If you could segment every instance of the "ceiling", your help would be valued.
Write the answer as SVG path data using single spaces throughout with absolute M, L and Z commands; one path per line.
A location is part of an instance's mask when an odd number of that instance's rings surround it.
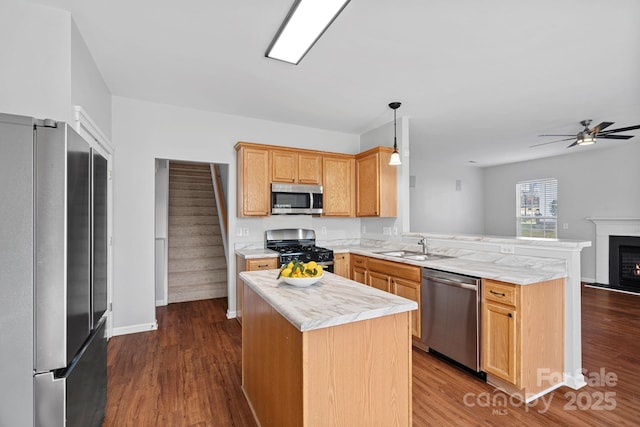
M 638 136 L 626 141 L 603 140 L 594 146 L 566 149 L 566 142 L 530 148 L 532 144 L 553 140 L 536 136 L 550 133 L 573 134 L 581 130 L 579 120 L 614 121 L 614 128 L 640 124 L 640 0 L 431 0 L 352 0 L 298 66 L 264 58 L 264 53 L 294 0 L 246 0 L 242 1 L 176 0 L 29 0 L 71 12 L 113 95 L 350 133 L 361 134 L 393 119 L 390 101 L 402 101 L 398 116 L 409 116 L 412 155 L 448 158 L 448 162 L 484 166 L 640 143 L 640 130 L 629 132 Z

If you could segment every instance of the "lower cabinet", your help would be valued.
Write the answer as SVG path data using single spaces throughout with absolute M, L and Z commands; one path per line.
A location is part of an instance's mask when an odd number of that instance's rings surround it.
M 410 281 L 398 278 L 391 278 L 391 292 L 397 295 L 417 302 L 418 304 L 418 309 L 411 312 L 412 334 L 415 338 L 420 339 L 421 337 L 421 293 L 421 282 Z
M 352 254 L 351 257 L 351 279 L 358 282 L 386 291 L 417 302 L 419 308 L 411 312 L 412 335 L 417 339 L 421 339 L 421 279 L 422 267 Z
M 564 279 L 558 279 L 526 285 L 519 285 L 487 279 L 482 280 L 482 368 L 487 374 L 488 382 L 507 391 L 523 400 L 528 400 L 537 394 L 554 387 L 563 380 L 564 360 Z
M 367 257 L 359 255 L 352 254 L 350 259 L 351 261 L 351 280 L 364 284 L 367 284 Z
M 243 299 L 243 292 L 244 282 L 239 278 L 239 273 L 243 271 L 251 271 L 260 270 L 277 269 L 278 258 L 274 257 L 268 258 L 259 258 L 247 259 L 240 255 L 236 255 L 236 318 L 241 325 L 242 323 Z
M 336 274 L 346 278 L 351 278 L 350 259 L 350 253 L 339 253 L 334 255 L 334 274 Z

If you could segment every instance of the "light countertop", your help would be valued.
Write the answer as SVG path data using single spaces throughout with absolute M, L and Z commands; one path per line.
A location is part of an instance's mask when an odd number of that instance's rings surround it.
M 416 310 L 418 306 L 416 302 L 364 285 L 331 273 L 325 272 L 319 282 L 306 288 L 300 288 L 289 285 L 277 279 L 278 271 L 278 270 L 245 271 L 240 273 L 241 279 L 301 332 L 350 323 L 408 311 Z
M 392 247 L 385 244 L 378 246 L 352 245 L 322 245 L 338 253 L 350 253 L 413 265 L 441 270 L 449 272 L 502 281 L 521 285 L 525 285 L 555 279 L 567 277 L 567 267 L 565 259 L 516 255 L 451 248 L 437 248 L 434 253 L 453 257 L 442 259 L 419 261 L 396 257 L 382 255 L 378 252 L 397 250 L 419 251 L 420 247 L 416 245 L 396 245 Z M 256 258 L 277 257 L 279 253 L 266 249 L 243 249 L 236 250 L 236 254 L 249 258 Z

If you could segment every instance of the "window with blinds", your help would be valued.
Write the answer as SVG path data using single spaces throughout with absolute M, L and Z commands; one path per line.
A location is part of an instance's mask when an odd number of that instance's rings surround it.
M 518 237 L 544 238 L 557 239 L 557 179 L 538 179 L 540 180 L 522 181 L 517 183 L 516 187 L 517 199 L 516 220 Z

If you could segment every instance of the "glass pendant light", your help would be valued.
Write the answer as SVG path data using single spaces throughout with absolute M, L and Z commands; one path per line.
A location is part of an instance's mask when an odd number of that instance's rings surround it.
M 390 108 L 394 110 L 394 150 L 389 161 L 389 165 L 401 165 L 401 161 L 399 153 L 397 148 L 396 125 L 396 110 L 401 106 L 401 102 L 393 102 L 389 104 Z

